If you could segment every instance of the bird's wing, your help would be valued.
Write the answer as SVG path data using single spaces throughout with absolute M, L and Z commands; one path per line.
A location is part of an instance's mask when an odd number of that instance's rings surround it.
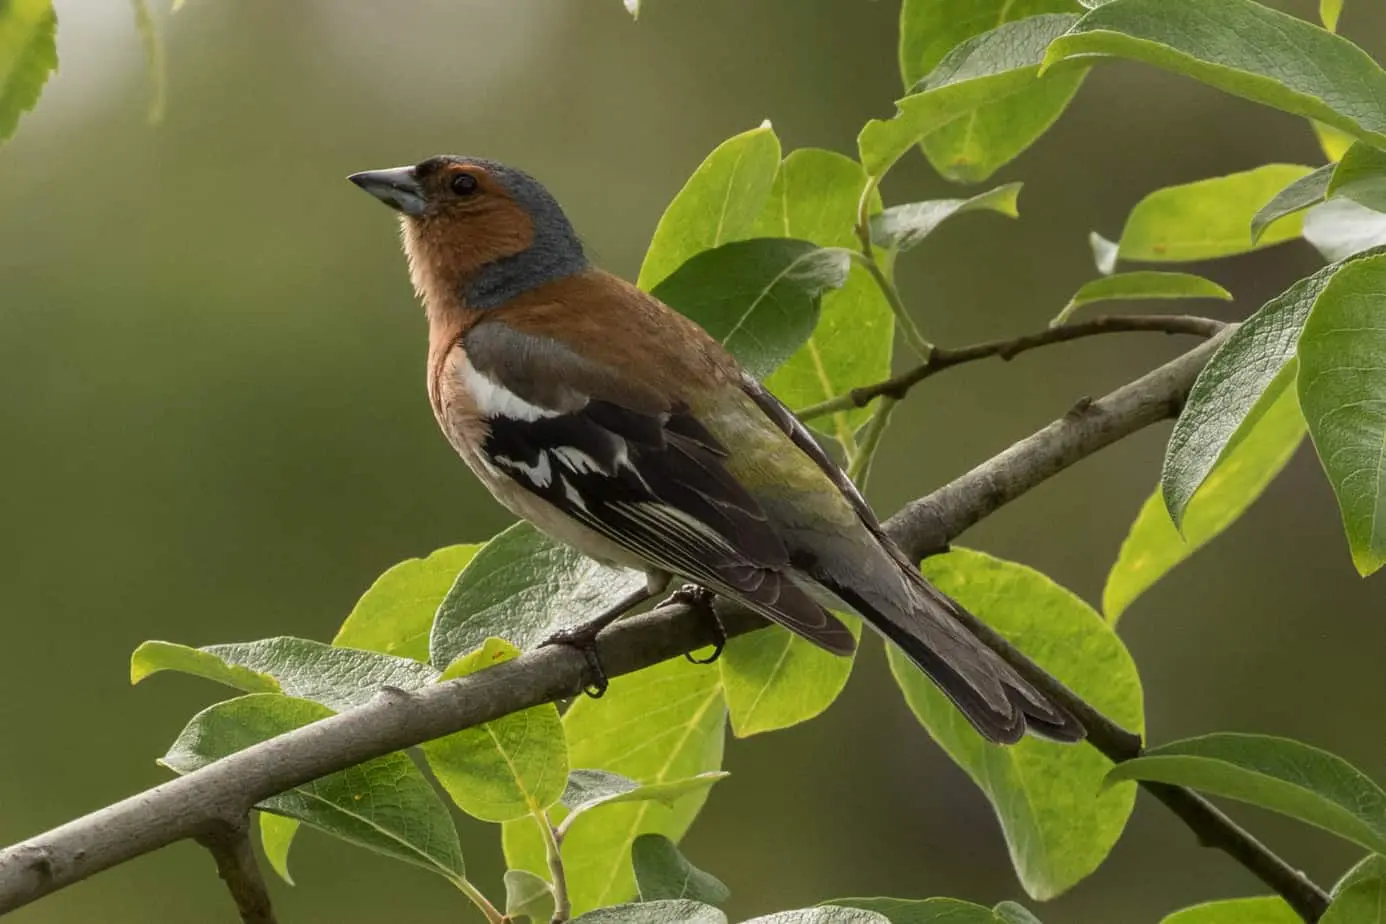
M 500 318 L 481 321 L 465 335 L 462 346 L 468 361 L 469 391 L 488 428 L 480 449 L 495 467 L 530 492 L 660 569 L 680 575 L 740 601 L 832 652 L 853 651 L 854 639 L 844 625 L 810 598 L 787 574 L 791 566 L 786 548 L 759 504 L 727 468 L 728 451 L 686 403 L 671 399 L 605 365 L 582 358 L 560 340 L 520 330 Z

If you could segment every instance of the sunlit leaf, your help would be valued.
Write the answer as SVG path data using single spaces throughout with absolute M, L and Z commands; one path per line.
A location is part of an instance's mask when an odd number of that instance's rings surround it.
M 1020 881 L 1030 896 L 1044 901 L 1063 892 L 1097 868 L 1119 838 L 1134 803 L 1135 789 L 1100 791 L 1111 762 L 1089 745 L 1065 745 L 1030 737 L 1011 747 L 988 744 L 943 694 L 893 646 L 887 646 L 891 668 L 917 718 L 954 761 L 965 770 L 990 801 L 1000 821 Z M 1114 631 L 1086 603 L 1034 570 L 973 551 L 960 549 L 924 560 L 923 573 L 939 588 L 1004 635 L 1068 687 L 1124 727 L 1140 734 L 1143 728 L 1142 690 L 1134 663 Z
M 567 820 L 570 825 L 572 816 L 602 805 L 629 802 L 656 801 L 672 807 L 683 796 L 709 787 L 730 775 L 723 771 L 709 771 L 686 778 L 646 784 L 642 784 L 622 775 L 602 770 L 577 769 L 570 771 L 566 786 L 560 798 L 561 803 L 571 812 Z
M 645 834 L 636 838 L 632 847 L 632 863 L 639 897 L 642 902 L 673 899 L 688 899 L 714 905 L 724 904 L 730 896 L 730 890 L 714 876 L 692 865 L 680 852 L 673 842 L 660 834 Z
M 299 820 L 355 844 L 439 873 L 455 881 L 463 875 L 463 858 L 453 822 L 445 805 L 406 754 L 395 753 L 340 771 L 262 801 L 257 808 Z M 333 711 L 316 703 L 277 694 L 258 693 L 221 702 L 195 715 L 160 762 L 177 772 L 188 773 L 265 740 L 333 715 Z
M 1383 295 L 1386 291 L 1386 254 L 1359 258 L 1336 273 L 1316 300 L 1297 345 L 1300 362 L 1299 396 L 1314 444 L 1338 500 L 1355 566 L 1364 577 L 1386 564 L 1386 325 L 1383 321 Z
M 1343 0 L 1319 0 L 1319 12 L 1321 21 L 1326 29 L 1332 32 L 1336 31 L 1343 5 Z
M 825 904 L 860 909 L 877 913 L 893 924 L 1014 924 L 999 916 L 993 909 L 952 898 L 936 898 L 913 900 L 881 897 L 833 899 Z
M 749 236 L 769 194 L 780 162 L 780 143 L 768 122 L 759 127 L 732 137 L 716 147 L 698 167 L 666 209 L 656 228 L 638 277 L 639 288 L 650 291 L 696 254 Z
M 1386 74 L 1368 54 L 1349 41 L 1297 18 L 1251 0 L 1113 0 L 1094 9 L 1047 51 L 1047 65 L 1077 56 L 1108 55 L 1141 61 L 1198 79 L 1223 91 L 1332 125 L 1379 146 L 1386 146 Z
M 1165 917 L 1160 924 L 1302 924 L 1302 918 L 1281 898 L 1277 896 L 1235 899 L 1209 902 L 1182 909 Z
M 13 135 L 21 115 L 33 109 L 49 76 L 58 66 L 55 35 L 57 23 L 51 0 L 7 0 L 0 8 L 0 144 Z
M 375 651 L 427 662 L 429 635 L 436 611 L 460 573 L 481 548 L 480 543 L 442 547 L 424 558 L 412 558 L 396 564 L 380 575 L 355 605 L 333 640 L 332 645 Z
M 1354 136 L 1332 126 L 1311 120 L 1311 126 L 1314 132 L 1326 159 L 1331 162 L 1338 162 L 1356 140 Z
M 1320 924 L 1386 924 L 1386 879 L 1377 876 L 1360 879 L 1336 894 L 1327 910 L 1320 919 Z
M 1192 274 L 1152 271 L 1137 271 L 1104 276 L 1084 284 L 1055 319 L 1054 324 L 1062 323 L 1081 307 L 1102 301 L 1121 300 L 1204 298 L 1231 300 L 1232 294 L 1213 281 Z
M 855 657 L 832 654 L 779 626 L 771 626 L 730 640 L 718 662 L 733 731 L 739 738 L 780 729 L 806 721 L 822 713 L 835 701 L 849 678 Z M 860 637 L 860 621 L 853 616 L 839 613 L 839 617 L 856 638 Z
M 817 327 L 821 295 L 846 283 L 852 260 L 848 251 L 838 248 L 820 248 L 806 241 L 777 238 L 765 238 L 729 243 L 694 256 L 661 282 L 651 293 L 696 322 L 721 343 L 757 378 L 765 378 L 804 345 Z
M 614 905 L 586 912 L 571 920 L 571 924 L 727 924 L 727 918 L 718 908 L 690 900 L 671 900 Z
M 545 809 L 559 800 L 568 777 L 567 750 L 563 729 L 556 707 L 550 703 L 506 715 L 493 721 L 424 743 L 421 748 L 435 777 L 458 806 L 473 817 L 492 822 L 510 821 Z M 520 651 L 501 639 L 492 638 L 448 667 L 441 679 L 448 680 L 463 677 L 517 657 Z
M 294 884 L 288 868 L 288 857 L 293 841 L 301 823 L 295 819 L 266 812 L 259 812 L 258 819 L 262 847 L 266 860 L 274 871 L 288 884 Z
M 510 918 L 524 916 L 528 917 L 536 924 L 547 924 L 553 915 L 554 898 L 551 886 L 545 879 L 526 870 L 506 870 L 503 877 L 506 893 L 505 913 Z
M 1304 216 L 1303 236 L 1326 260 L 1339 261 L 1368 250 L 1386 245 L 1386 214 L 1365 207 L 1349 199 L 1332 199 L 1310 209 Z
M 1301 443 L 1306 429 L 1295 391 L 1295 368 L 1292 362 L 1268 388 L 1217 464 L 1187 505 L 1182 520 L 1182 532 L 1173 525 L 1160 490 L 1156 489 L 1142 507 L 1107 578 L 1103 594 L 1103 610 L 1108 620 L 1115 623 L 1132 601 L 1181 562 L 1228 527 L 1243 514 L 1284 467 Z
M 1109 781 L 1141 779 L 1186 786 L 1215 795 L 1246 802 L 1302 820 L 1376 852 L 1386 850 L 1386 792 L 1348 762 L 1327 752 L 1290 739 L 1251 734 L 1219 733 L 1179 741 L 1148 748 L 1141 757 L 1118 764 L 1108 776 Z
M 1119 256 L 1119 247 L 1117 243 L 1105 238 L 1095 231 L 1089 233 L 1089 243 L 1093 254 L 1095 266 L 1102 275 L 1111 275 L 1115 270 Z
M 891 924 L 889 919 L 873 911 L 829 905 L 822 905 L 812 908 L 780 912 L 749 919 L 743 924 Z

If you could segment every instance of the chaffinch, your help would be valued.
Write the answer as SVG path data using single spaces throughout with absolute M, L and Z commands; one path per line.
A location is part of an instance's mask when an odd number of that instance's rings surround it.
M 411 279 L 426 308 L 429 327 L 428 390 L 435 417 L 452 446 L 501 503 L 548 534 L 603 562 L 644 571 L 653 594 L 675 575 L 746 606 L 836 655 L 854 651 L 854 636 L 829 610 L 852 611 L 908 654 L 989 741 L 1011 743 L 1029 731 L 1057 740 L 1078 741 L 1084 730 L 1070 714 L 1033 688 L 957 620 L 958 604 L 930 585 L 892 542 L 855 486 L 792 414 L 698 325 L 627 282 L 592 266 L 564 212 L 543 185 L 519 170 L 481 158 L 438 156 L 412 166 L 353 174 L 351 181 L 400 212 Z

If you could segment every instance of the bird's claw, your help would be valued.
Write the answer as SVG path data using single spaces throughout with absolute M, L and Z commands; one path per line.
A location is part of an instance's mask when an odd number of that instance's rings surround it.
M 575 649 L 583 655 L 586 668 L 583 688 L 582 692 L 591 698 L 598 699 L 604 695 L 609 685 L 609 680 L 599 655 L 596 644 L 596 632 L 592 632 L 588 627 L 578 627 L 574 629 L 559 630 L 543 641 L 540 646 L 561 645 Z
M 716 661 L 723 652 L 728 639 L 724 626 L 713 604 L 715 593 L 707 588 L 694 584 L 685 584 L 668 597 L 661 605 L 681 604 L 689 606 L 711 622 L 714 630 L 714 650 L 707 658 L 695 657 L 692 652 L 685 653 L 685 658 L 693 664 L 710 664 Z

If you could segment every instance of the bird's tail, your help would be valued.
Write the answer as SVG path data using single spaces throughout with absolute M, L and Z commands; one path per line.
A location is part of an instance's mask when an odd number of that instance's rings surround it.
M 1086 737 L 1084 728 L 1067 710 L 1038 691 L 959 621 L 960 605 L 922 579 L 914 569 L 906 569 L 914 579 L 907 581 L 911 599 L 907 606 L 894 605 L 889 601 L 842 598 L 925 672 L 980 733 L 990 741 L 1005 744 L 1016 743 L 1028 731 L 1038 736 L 1062 742 L 1076 742 Z

